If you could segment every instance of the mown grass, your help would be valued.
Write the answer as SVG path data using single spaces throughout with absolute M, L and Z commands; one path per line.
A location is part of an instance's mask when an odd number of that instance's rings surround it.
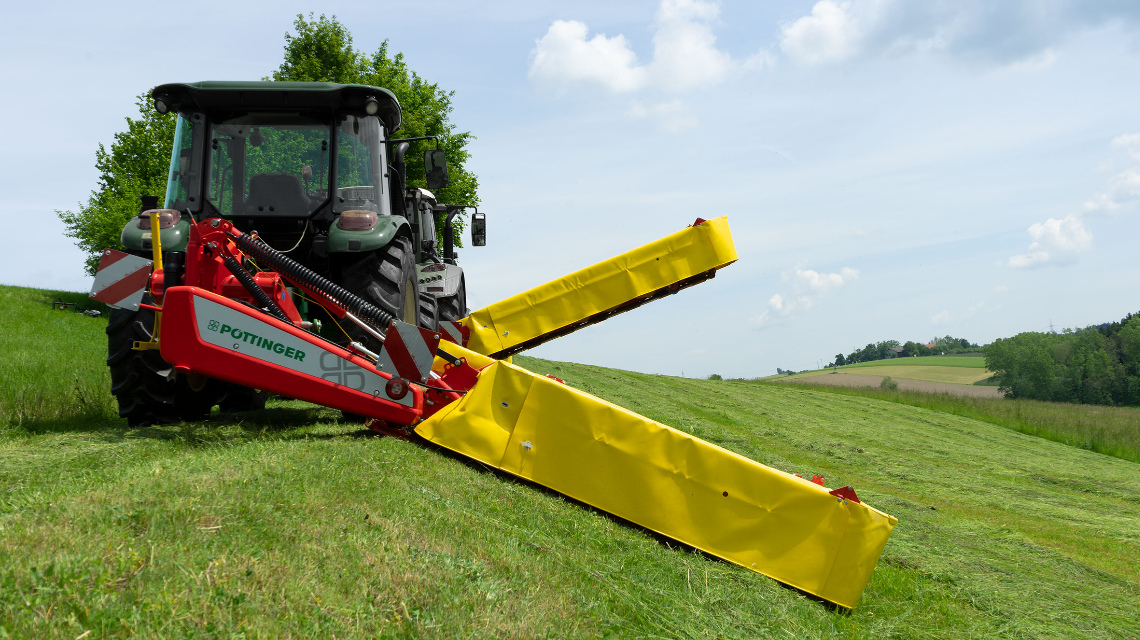
M 338 420 L 336 411 L 280 400 L 265 412 L 222 417 L 198 424 L 131 429 L 115 417 L 79 421 L 63 415 L 38 422 L 0 423 L 0 636 L 39 638 L 112 637 L 335 637 L 524 638 L 551 637 L 1130 638 L 1140 634 L 1140 476 L 1138 464 L 1028 436 L 983 421 L 864 396 L 746 382 L 689 380 L 517 357 L 519 363 L 780 469 L 827 476 L 829 486 L 853 484 L 862 499 L 901 520 L 857 609 L 837 611 L 754 573 L 682 548 L 584 506 L 419 443 L 374 437 Z M 101 325 L 73 317 L 88 342 L 101 345 Z M 94 368 L 104 355 L 99 351 L 75 356 Z M 67 384 L 67 378 L 45 378 L 43 384 Z M 65 398 L 66 387 L 44 391 Z
M 822 385 L 813 385 L 810 378 L 786 383 L 829 393 L 870 398 L 928 409 L 979 420 L 1064 444 L 1140 463 L 1140 408 L 1046 402 L 1026 399 L 986 398 L 902 390 L 890 391 L 872 387 L 837 387 Z

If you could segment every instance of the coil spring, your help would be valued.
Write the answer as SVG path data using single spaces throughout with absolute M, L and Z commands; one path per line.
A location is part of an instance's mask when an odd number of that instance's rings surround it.
M 296 282 L 303 283 L 345 306 L 349 311 L 373 324 L 382 333 L 394 319 L 392 315 L 377 307 L 295 261 L 273 250 L 260 240 L 248 234 L 237 235 L 230 234 L 231 239 L 245 252 L 275 271 Z

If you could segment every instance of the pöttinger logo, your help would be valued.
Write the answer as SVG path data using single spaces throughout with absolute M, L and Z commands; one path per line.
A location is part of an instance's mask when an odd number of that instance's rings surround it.
M 210 320 L 208 324 L 208 330 L 217 332 L 219 329 L 219 322 L 216 320 Z

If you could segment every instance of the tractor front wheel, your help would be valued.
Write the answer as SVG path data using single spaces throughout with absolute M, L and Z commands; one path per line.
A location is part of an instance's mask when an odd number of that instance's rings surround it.
M 349 291 L 406 323 L 420 326 L 419 298 L 412 243 L 409 238 L 402 236 L 393 239 L 387 246 L 371 253 L 344 269 L 340 284 Z M 349 321 L 341 325 L 352 340 L 362 343 L 377 352 L 382 346 L 365 331 Z
M 118 400 L 120 417 L 126 418 L 132 427 L 158 423 L 201 420 L 207 417 L 216 400 L 216 381 L 200 376 L 181 374 L 161 358 L 158 350 L 134 350 L 134 342 L 150 342 L 154 325 L 154 312 L 141 307 L 138 312 L 113 308 L 106 331 L 108 338 L 108 364 L 111 375 L 111 390 Z M 149 296 L 144 296 L 144 302 L 151 303 Z

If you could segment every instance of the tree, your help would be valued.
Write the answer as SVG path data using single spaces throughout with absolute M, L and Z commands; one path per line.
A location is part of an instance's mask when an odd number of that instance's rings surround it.
M 843 366 L 846 364 L 846 360 L 843 354 L 840 353 L 835 356 L 834 365 L 837 366 Z
M 98 188 L 92 192 L 86 205 L 80 204 L 78 211 L 55 211 L 66 227 L 65 235 L 76 239 L 77 245 L 88 254 L 84 268 L 88 275 L 93 275 L 98 265 L 101 250 L 105 248 L 122 248 L 120 238 L 123 227 L 140 209 L 140 196 L 164 194 L 175 125 L 173 114 L 160 115 L 152 108 L 148 94 L 139 94 L 136 102 L 140 115 L 138 119 L 126 118 L 127 129 L 114 135 L 109 153 L 101 143 L 96 153 L 96 167 L 99 172 Z
M 403 128 L 396 134 L 401 137 L 437 135 L 448 158 L 450 186 L 436 194 L 441 202 L 465 205 L 479 205 L 477 177 L 465 168 L 468 142 L 474 139 L 470 132 L 458 132 L 450 120 L 453 92 L 444 91 L 436 84 L 429 83 L 409 69 L 402 54 L 389 57 L 387 40 L 370 57 L 354 49 L 350 32 L 334 18 L 298 15 L 294 25 L 297 35 L 285 34 L 284 62 L 273 74 L 272 80 L 321 81 L 378 85 L 394 91 L 403 109 Z M 100 144 L 95 157 L 100 181 L 85 205 L 80 203 L 78 211 L 55 211 L 66 227 L 66 236 L 75 238 L 78 246 L 88 254 L 85 267 L 88 274 L 94 274 L 102 248 L 122 248 L 120 237 L 123 226 L 139 211 L 141 195 L 164 195 L 175 124 L 173 114 L 159 115 L 151 106 L 148 92 L 138 96 L 139 119 L 127 118 L 127 130 L 116 133 L 109 152 Z M 408 153 L 409 186 L 427 187 L 422 164 L 414 160 L 430 144 L 417 142 Z M 466 224 L 458 215 L 452 227 L 456 246 L 462 246 L 461 233 Z M 436 233 L 443 233 L 441 221 Z
M 370 56 L 356 50 L 350 33 L 335 18 L 315 17 L 310 13 L 308 21 L 299 13 L 294 23 L 295 35 L 286 34 L 284 61 L 272 78 L 279 81 L 322 81 L 379 86 L 389 89 L 397 96 L 403 111 L 403 124 L 396 136 L 404 138 L 433 135 L 439 137 L 439 148 L 446 150 L 450 185 L 436 194 L 440 202 L 465 205 L 479 205 L 477 177 L 465 168 L 470 155 L 466 145 L 475 137 L 469 132 L 458 132 L 450 120 L 454 92 L 441 89 L 438 84 L 429 83 L 409 69 L 402 53 L 389 57 L 387 40 Z M 426 187 L 426 176 L 421 162 L 408 162 L 408 186 Z M 430 140 L 411 143 L 407 158 L 421 157 L 424 150 L 436 147 Z M 462 246 L 461 233 L 466 224 L 458 215 L 452 227 L 456 246 Z M 437 231 L 442 234 L 442 220 Z

